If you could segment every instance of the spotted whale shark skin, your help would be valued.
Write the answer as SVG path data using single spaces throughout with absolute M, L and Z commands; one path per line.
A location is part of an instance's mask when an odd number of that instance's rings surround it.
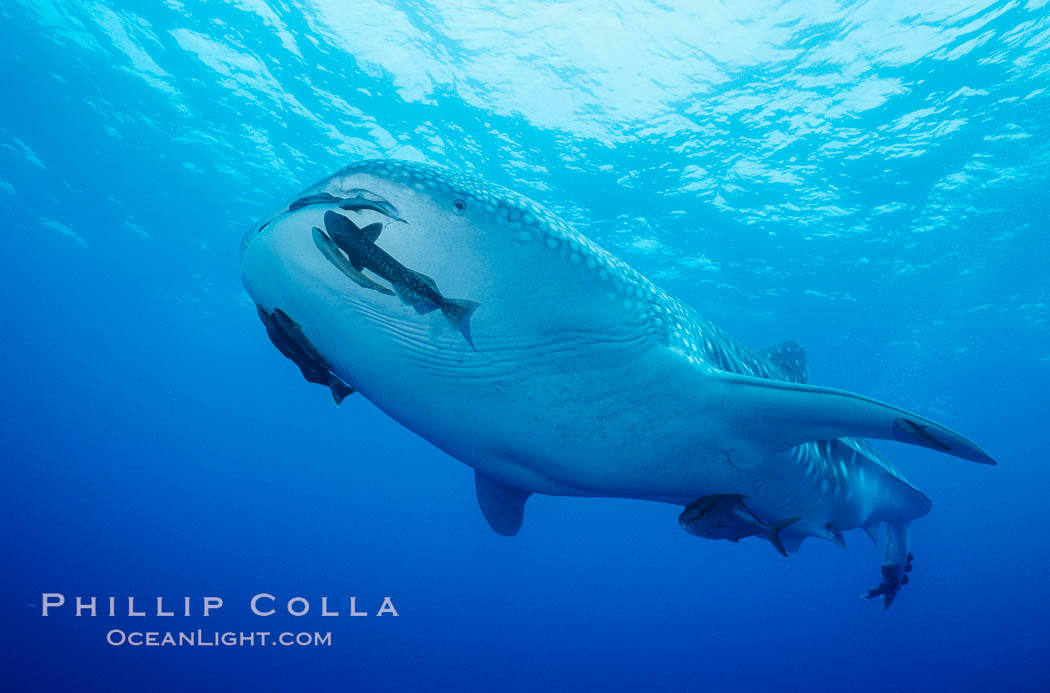
M 242 279 L 250 296 L 267 314 L 279 309 L 292 318 L 338 377 L 399 422 L 475 470 L 478 502 L 496 532 L 516 534 L 530 493 L 643 499 L 685 506 L 704 495 L 740 493 L 755 516 L 769 523 L 799 517 L 780 534 L 789 553 L 808 535 L 840 541 L 843 530 L 888 527 L 886 561 L 899 584 L 908 561 L 908 522 L 929 512 L 930 502 L 862 438 L 895 439 L 984 464 L 995 464 L 988 454 L 963 436 L 921 416 L 848 392 L 806 384 L 803 351 L 753 352 L 540 205 L 509 190 L 456 171 L 413 162 L 372 160 L 355 163 L 305 190 L 246 233 L 241 246 Z M 469 324 L 473 345 L 437 311 L 420 312 L 391 294 L 359 286 L 317 249 L 312 232 L 334 210 L 359 225 L 384 224 L 375 244 L 404 267 L 433 279 L 443 295 L 477 303 Z M 362 190 L 375 202 L 361 206 Z

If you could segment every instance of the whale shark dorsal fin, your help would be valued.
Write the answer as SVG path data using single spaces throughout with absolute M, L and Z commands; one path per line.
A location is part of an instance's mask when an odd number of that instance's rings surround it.
M 960 434 L 921 416 L 848 391 L 719 372 L 713 379 L 719 391 L 718 426 L 724 428 L 721 434 L 726 446 L 726 455 L 735 466 L 746 469 L 765 461 L 772 455 L 809 441 L 851 437 L 860 437 L 893 440 L 929 448 L 978 463 L 994 465 L 995 461 L 981 448 Z
M 520 529 L 523 519 L 525 503 L 531 493 L 490 478 L 475 470 L 476 494 L 481 511 L 492 529 L 499 534 L 505 536 L 515 536 Z
M 808 379 L 808 367 L 805 349 L 793 341 L 785 341 L 758 351 L 758 355 L 771 362 L 787 382 L 806 383 Z

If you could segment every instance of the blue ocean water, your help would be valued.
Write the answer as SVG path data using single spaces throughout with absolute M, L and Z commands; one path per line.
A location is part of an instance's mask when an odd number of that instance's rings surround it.
M 1050 568 L 1046 415 L 1050 404 L 1050 197 L 1050 5 L 1030 2 L 449 2 L 4 0 L 0 5 L 0 203 L 6 337 L 1 342 L 4 554 L 0 687 L 6 690 L 558 690 L 929 691 L 1050 690 L 1050 616 L 1043 586 Z M 881 553 L 859 531 L 848 534 L 849 551 L 812 539 L 787 560 L 762 541 L 705 542 L 680 531 L 671 506 L 636 501 L 534 497 L 517 538 L 495 536 L 476 507 L 472 472 L 354 396 L 338 407 L 269 344 L 239 277 L 238 242 L 248 226 L 300 189 L 352 161 L 377 156 L 428 161 L 475 174 L 534 198 L 753 348 L 793 338 L 808 350 L 811 382 L 853 390 L 923 413 L 975 438 L 1001 462 L 992 469 L 892 443 L 878 445 L 933 501 L 933 512 L 913 524 L 914 577 L 888 612 L 856 597 L 877 583 Z M 132 647 L 106 644 L 109 630 L 331 631 L 331 647 Z M 73 616 L 75 595 L 135 597 L 151 616 Z M 306 616 L 253 616 L 247 602 L 262 592 L 312 603 Z M 189 595 L 193 616 L 152 616 L 157 595 L 179 608 Z M 71 603 L 42 618 L 42 593 L 63 593 Z M 205 619 L 200 600 L 218 595 L 225 606 Z M 320 617 L 321 597 L 340 606 L 341 617 Z M 371 617 L 347 617 L 350 595 Z M 374 615 L 388 595 L 399 615 Z

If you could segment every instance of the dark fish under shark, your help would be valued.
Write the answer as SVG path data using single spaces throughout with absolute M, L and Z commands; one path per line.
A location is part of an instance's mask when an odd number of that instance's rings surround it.
M 317 227 L 313 227 L 312 231 L 315 244 L 324 256 L 338 269 L 346 276 L 363 288 L 371 289 L 389 295 L 393 295 L 394 291 L 373 281 L 352 266 L 348 259 L 330 237 Z
M 771 524 L 762 521 L 742 502 L 746 496 L 739 494 L 718 494 L 701 497 L 689 504 L 678 517 L 681 527 L 694 536 L 712 539 L 725 539 L 735 543 L 744 537 L 757 536 L 764 536 L 771 542 L 778 552 L 787 557 L 788 553 L 780 538 L 780 531 L 799 521 L 801 517 L 794 517 L 778 521 Z
M 283 355 L 297 365 L 307 382 L 324 385 L 330 388 L 334 401 L 338 404 L 355 391 L 332 372 L 312 343 L 304 335 L 300 326 L 279 308 L 275 308 L 269 315 L 263 308 L 257 306 L 259 316 L 271 341 Z
M 366 268 L 389 282 L 400 299 L 419 313 L 424 314 L 439 309 L 453 327 L 458 330 L 473 348 L 469 320 L 479 304 L 473 301 L 462 299 L 449 299 L 442 295 L 433 279 L 406 267 L 376 245 L 382 227 L 378 224 L 371 224 L 362 229 L 347 217 L 330 210 L 324 213 L 324 223 L 328 235 L 338 248 L 344 252 L 352 269 L 359 273 Z

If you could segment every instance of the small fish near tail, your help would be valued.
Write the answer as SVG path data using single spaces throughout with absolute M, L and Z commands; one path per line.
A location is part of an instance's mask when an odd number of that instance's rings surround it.
M 909 549 L 909 527 L 907 523 L 894 523 L 886 522 L 886 529 L 887 540 L 883 562 L 881 569 L 882 580 L 877 587 L 869 590 L 862 598 L 871 599 L 881 596 L 883 610 L 889 609 L 901 587 L 909 582 L 909 577 L 907 573 L 911 571 L 914 556 Z

